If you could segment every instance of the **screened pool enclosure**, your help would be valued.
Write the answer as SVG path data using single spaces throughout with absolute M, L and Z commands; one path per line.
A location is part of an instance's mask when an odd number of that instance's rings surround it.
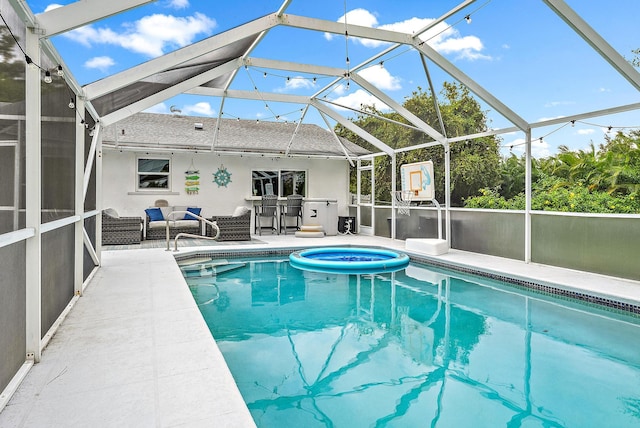
M 444 236 L 451 248 L 640 280 L 636 264 L 640 240 L 639 215 L 593 215 L 532 211 L 531 206 L 531 158 L 546 136 L 575 124 L 594 123 L 616 127 L 636 119 L 640 110 L 640 73 L 628 60 L 630 48 L 607 40 L 613 32 L 637 31 L 631 20 L 638 8 L 634 1 L 610 1 L 598 15 L 577 1 L 550 0 L 528 1 L 518 11 L 502 0 L 429 2 L 418 10 L 397 10 L 397 17 L 379 17 L 380 22 L 414 22 L 414 27 L 362 23 L 346 11 L 359 6 L 341 2 L 312 5 L 302 0 L 237 2 L 243 11 L 193 42 L 147 58 L 119 62 L 115 72 L 86 82 L 78 78 L 87 59 L 66 42 L 89 29 L 109 25 L 112 18 L 155 14 L 161 2 L 135 0 L 79 1 L 43 11 L 32 1 L 0 0 L 2 57 L 0 101 L 0 320 L 0 389 L 8 398 L 33 363 L 37 363 L 60 319 L 100 267 L 102 193 L 111 183 L 103 181 L 102 158 L 108 151 L 128 150 L 133 152 L 215 154 L 223 160 L 241 157 L 270 159 L 338 159 L 358 172 L 354 187 L 334 190 L 349 203 L 339 208 L 357 219 L 359 233 L 398 238 L 435 236 L 438 216 L 432 205 L 412 206 L 409 215 L 399 215 L 394 202 L 376 200 L 375 158 L 385 157 L 391 166 L 391 191 L 399 190 L 396 158 L 403 153 L 438 146 L 444 161 L 435 168 L 444 183 L 442 198 Z M 224 127 L 217 126 L 210 140 L 195 149 L 164 138 L 155 148 L 103 146 L 103 131 L 136 114 L 156 107 L 182 103 L 184 98 L 213 104 L 216 119 L 286 124 L 289 137 L 269 149 L 249 140 L 241 147 L 222 146 Z M 521 211 L 472 210 L 451 206 L 452 148 L 485 138 L 509 138 L 526 159 L 524 182 L 527 207 Z M 445 82 L 453 82 L 471 93 L 492 126 L 461 134 L 455 124 L 445 123 L 437 103 L 433 107 L 436 119 L 428 121 L 404 104 L 400 81 L 405 88 L 423 88 L 436 100 Z M 605 89 L 589 103 L 558 103 L 550 118 L 539 101 L 518 96 L 519 88 L 528 87 L 551 98 L 559 86 L 567 85 L 577 92 L 584 91 L 573 78 L 579 74 Z M 519 61 L 508 63 L 483 51 L 482 43 L 456 51 L 454 47 L 499 26 L 504 34 L 503 56 L 518 55 Z M 315 124 L 327 129 L 328 140 L 334 145 L 330 153 L 321 146 L 303 151 L 297 133 L 304 124 Z M 386 142 L 356 124 L 356 116 L 380 119 L 391 131 Z M 398 148 L 392 135 L 403 130 L 416 135 L 415 144 Z M 311 171 L 288 169 L 299 183 L 323 179 Z M 549 42 L 539 29 L 554 27 L 563 38 Z M 271 79 L 279 81 L 283 90 L 262 90 Z M 262 112 L 258 119 L 245 116 L 240 106 Z M 523 54 L 522 37 L 533 41 L 531 50 Z M 354 137 L 349 142 L 335 133 L 337 127 Z M 475 78 L 481 68 L 494 78 Z M 355 142 L 365 142 L 365 151 L 353 150 Z M 525 25 L 520 24 L 530 10 L 536 11 Z M 312 33 L 305 43 L 290 42 Z M 402 67 L 396 66 L 398 58 L 409 59 Z M 362 102 L 348 104 L 349 94 Z M 395 113 L 393 120 L 378 113 Z M 510 14 L 510 20 L 493 18 Z M 0 399 L 1 409 L 9 398 Z

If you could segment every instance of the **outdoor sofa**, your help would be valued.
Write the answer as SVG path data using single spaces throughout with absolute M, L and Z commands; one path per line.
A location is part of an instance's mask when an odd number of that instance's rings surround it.
M 151 207 L 145 210 L 145 239 L 149 240 L 162 239 L 166 239 L 166 233 L 167 219 L 169 219 L 169 238 L 173 239 L 180 233 L 186 233 L 196 235 L 202 235 L 202 222 L 198 219 L 190 216 L 184 213 L 176 213 L 171 215 L 172 212 L 177 211 L 191 212 L 197 215 L 201 214 L 201 208 L 184 206 L 163 206 L 161 207 Z

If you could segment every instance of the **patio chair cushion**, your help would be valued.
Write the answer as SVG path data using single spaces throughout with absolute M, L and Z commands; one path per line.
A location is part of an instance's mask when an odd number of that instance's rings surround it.
M 184 229 L 185 228 L 199 228 L 199 220 L 191 220 L 170 220 L 169 224 L 170 228 Z M 154 222 L 149 222 L 148 227 L 151 229 L 166 229 L 166 221 Z
M 149 209 L 145 209 L 146 214 L 148 215 L 151 222 L 156 221 L 163 221 L 165 217 L 164 217 L 163 213 L 160 208 L 147 208 Z

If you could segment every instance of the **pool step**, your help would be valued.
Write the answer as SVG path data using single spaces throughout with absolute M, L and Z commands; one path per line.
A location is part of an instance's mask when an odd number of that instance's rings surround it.
M 186 278 L 199 277 L 206 277 L 215 276 L 225 272 L 237 269 L 245 266 L 247 264 L 243 262 L 230 262 L 226 260 L 211 260 L 210 262 L 204 263 L 199 263 L 181 266 L 181 270 Z
M 196 264 L 200 264 L 214 260 L 210 257 L 195 257 L 193 258 L 186 259 L 178 261 L 177 260 L 177 264 L 182 267 L 183 266 L 187 266 Z
M 300 230 L 295 232 L 295 237 L 306 238 L 321 238 L 325 236 L 324 229 L 322 225 L 301 225 Z

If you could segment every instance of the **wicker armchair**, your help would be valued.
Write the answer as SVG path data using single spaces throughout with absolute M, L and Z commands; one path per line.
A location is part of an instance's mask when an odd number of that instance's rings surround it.
M 242 241 L 251 240 L 250 230 L 251 216 L 251 211 L 250 211 L 238 216 L 215 216 L 208 219 L 211 221 L 215 221 L 218 226 L 220 231 L 217 241 Z M 209 224 L 206 224 L 206 236 L 214 236 L 214 232 L 212 228 Z
M 119 245 L 138 244 L 141 242 L 142 230 L 142 221 L 141 217 L 120 217 L 108 214 L 103 211 L 102 216 L 102 245 Z

